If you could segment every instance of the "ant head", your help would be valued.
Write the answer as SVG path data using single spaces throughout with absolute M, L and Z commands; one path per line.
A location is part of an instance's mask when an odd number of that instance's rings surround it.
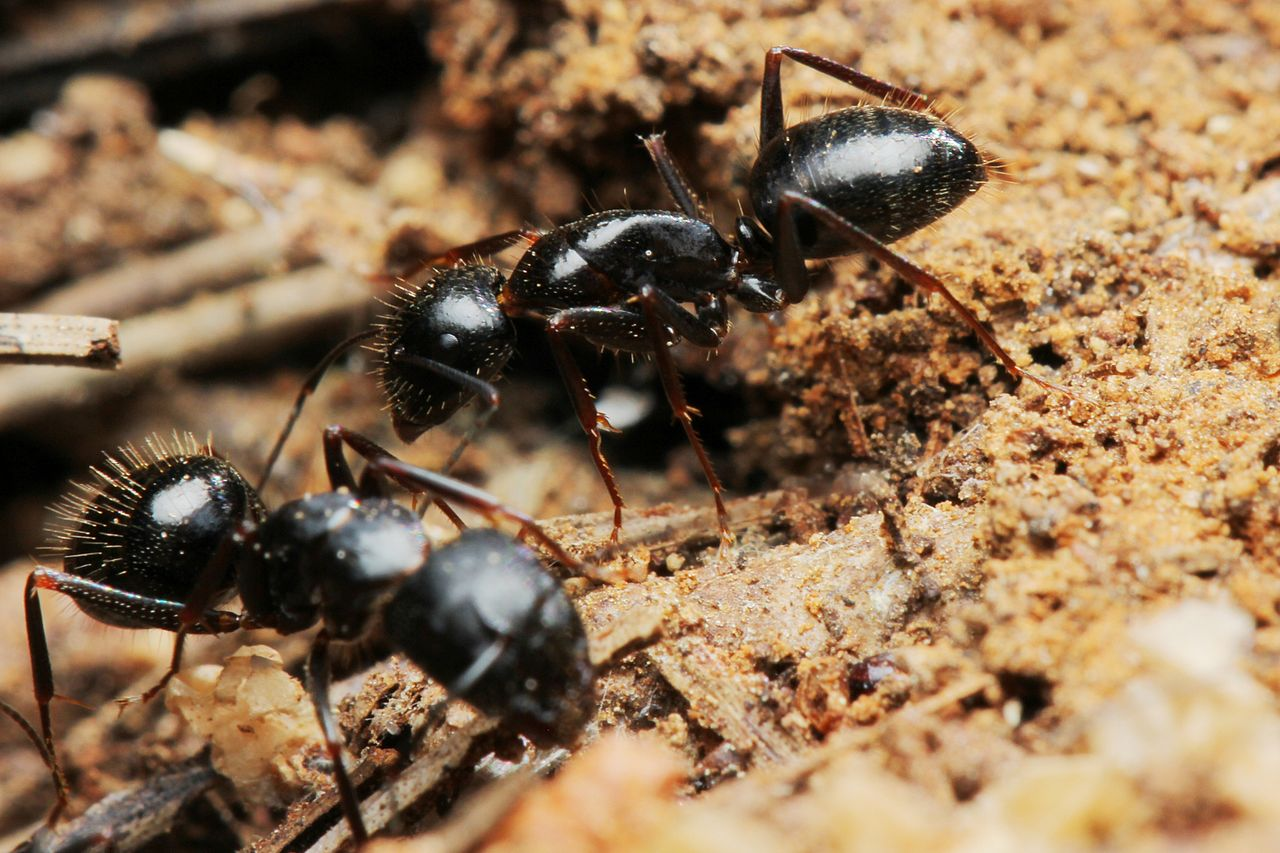
M 448 375 L 460 372 L 487 382 L 497 375 L 514 350 L 514 328 L 498 306 L 497 293 L 505 279 L 498 269 L 477 264 L 444 269 L 420 286 L 402 286 L 389 306 L 393 312 L 381 319 L 379 336 L 373 348 L 379 353 L 378 375 L 391 409 L 395 430 L 401 439 L 409 443 L 431 427 L 443 422 L 472 399 L 475 392 Z
M 51 550 L 62 557 L 64 571 L 125 591 L 172 601 L 183 601 L 224 540 L 245 520 L 256 521 L 266 514 L 256 493 L 235 468 L 189 434 L 175 435 L 172 444 L 157 436 L 147 437 L 142 450 L 130 445 L 106 456 L 106 466 L 92 469 L 93 484 L 75 484 L 80 493 L 67 495 L 53 507 L 63 523 L 53 530 L 56 540 Z M 97 607 L 87 598 L 75 598 L 81 609 L 98 621 L 122 627 L 147 627 L 116 610 Z M 236 567 L 229 562 L 224 576 L 217 581 L 214 602 L 226 599 L 235 585 Z
M 594 672 L 587 654 L 586 634 L 577 613 L 558 583 L 529 549 L 496 530 L 472 529 L 463 532 L 455 541 L 434 551 L 422 568 L 403 582 L 383 614 L 387 636 L 407 656 L 455 695 L 491 715 L 513 718 L 531 727 L 539 734 L 565 735 L 580 725 L 591 701 Z
M 254 610 L 269 614 L 270 624 L 282 633 L 304 630 L 321 619 L 334 639 L 349 641 L 364 636 L 382 604 L 406 575 L 419 568 L 429 547 L 416 514 L 386 498 L 360 498 L 344 490 L 313 495 L 283 505 L 259 528 L 256 537 L 264 569 L 263 600 L 254 602 Z

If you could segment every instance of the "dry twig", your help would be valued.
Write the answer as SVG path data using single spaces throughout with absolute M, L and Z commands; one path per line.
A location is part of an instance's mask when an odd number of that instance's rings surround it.
M 0 313 L 0 363 L 27 365 L 73 366 L 113 369 L 119 366 L 121 353 L 117 321 L 98 317 L 25 313 Z

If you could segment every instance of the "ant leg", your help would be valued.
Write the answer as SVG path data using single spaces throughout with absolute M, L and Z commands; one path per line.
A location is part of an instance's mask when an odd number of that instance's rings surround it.
M 22 714 L 13 706 L 3 700 L 0 700 L 0 712 L 9 717 L 14 723 L 18 725 L 34 746 L 49 769 L 53 770 L 53 763 L 47 749 L 40 739 L 38 732 Z
M 496 518 L 504 518 L 519 525 L 521 534 L 531 536 L 550 551 L 557 560 L 571 568 L 580 568 L 579 561 L 568 554 L 557 542 L 544 532 L 532 517 L 506 506 L 493 496 L 459 480 L 409 464 L 391 455 L 360 434 L 340 426 L 336 425 L 329 428 L 335 440 L 339 439 L 368 460 L 368 465 L 378 473 L 391 479 L 413 492 L 426 494 L 456 502 L 484 516 L 492 521 Z
M 693 315 L 666 293 L 651 285 L 645 285 L 637 298 L 643 308 L 643 316 L 617 307 L 565 309 L 548 318 L 548 328 L 572 332 L 592 342 L 606 347 L 654 353 L 668 401 L 698 458 L 715 498 L 723 548 L 733 542 L 722 495 L 723 489 L 703 445 L 692 424 L 691 416 L 695 411 L 687 404 L 669 348 L 682 337 L 699 346 L 713 348 L 720 343 L 728 319 L 724 301 L 714 296 Z M 645 347 L 636 346 L 635 338 L 645 335 Z
M 657 170 L 673 199 L 687 216 L 706 222 L 711 221 L 707 213 L 683 172 L 666 147 L 665 134 L 655 133 L 645 138 L 643 142 Z
M 809 275 L 801 248 L 796 223 L 785 198 L 779 204 L 776 218 L 774 248 L 773 246 L 775 278 L 781 286 L 787 304 L 795 304 L 800 302 L 806 297 L 810 287 Z
M 343 811 L 349 825 L 355 846 L 360 847 L 368 840 L 368 834 L 360 812 L 360 803 L 344 761 L 344 745 L 329 702 L 331 672 L 328 650 L 330 638 L 326 630 L 322 629 L 315 637 L 306 666 L 307 689 L 316 711 L 327 749 L 333 765 L 334 778 Z
M 126 697 L 115 700 L 120 709 L 136 703 L 147 703 L 165 688 L 174 675 L 180 671 L 186 636 L 202 624 L 208 630 L 206 610 L 227 576 L 232 556 L 237 547 L 236 536 L 229 534 L 223 536 L 213 556 L 202 569 L 191 591 L 178 614 L 179 624 L 169 667 L 156 684 L 138 696 Z
M 109 612 L 128 627 L 151 628 L 176 632 L 182 627 L 187 604 L 124 591 L 79 576 L 43 567 L 38 567 L 29 574 L 27 585 L 28 596 L 33 597 L 36 589 L 52 590 L 92 606 L 95 610 Z M 194 620 L 187 633 L 203 635 L 227 633 L 239 629 L 239 615 L 233 612 L 208 608 Z
M 353 493 L 360 494 L 355 477 L 342 449 L 344 428 L 336 425 L 330 425 L 324 429 L 322 442 L 327 474 L 332 491 L 337 491 L 344 488 Z M 358 437 L 366 441 L 374 456 L 382 454 L 391 455 L 372 441 Z
M 543 235 L 537 230 L 521 228 L 505 232 L 455 247 L 435 255 L 429 256 L 421 261 L 409 272 L 399 278 L 405 281 L 412 281 L 437 268 L 456 266 L 466 260 L 495 254 L 523 240 L 530 244 L 535 242 Z
M 67 805 L 67 785 L 57 757 L 49 705 L 56 696 L 51 662 L 38 593 L 39 589 L 53 590 L 116 615 L 139 626 L 182 632 L 184 605 L 174 602 L 126 592 L 78 576 L 37 566 L 27 577 L 24 595 L 24 607 L 35 702 L 37 706 L 41 733 L 50 761 L 58 800 L 48 819 L 51 825 Z M 210 610 L 203 613 L 187 631 L 194 633 L 220 633 L 237 629 L 239 622 L 239 615 L 224 611 Z M 176 642 L 173 662 L 165 680 L 172 675 L 180 658 L 182 642 Z
M 799 207 L 823 222 L 827 226 L 842 233 L 853 245 L 887 265 L 915 287 L 923 291 L 940 295 L 1014 378 L 1024 378 L 1047 390 L 1056 392 L 1074 400 L 1078 398 L 1066 388 L 1043 379 L 1022 369 L 980 320 L 952 294 L 942 281 L 896 252 L 821 203 L 789 189 L 783 192 L 778 207 L 780 221 L 790 221 L 792 207 Z
M 48 832 L 67 805 L 67 786 L 55 757 L 41 740 L 39 734 L 27 719 L 14 707 L 3 700 L 0 700 L 0 711 L 17 724 L 34 746 L 52 775 L 57 795 L 57 802 L 46 818 L 46 827 L 42 832 Z M 41 849 L 37 843 L 33 849 Z
M 562 378 L 568 390 L 581 426 L 587 437 L 593 461 L 611 499 L 614 511 L 610 541 L 617 544 L 622 524 L 623 499 L 614 474 L 603 452 L 600 433 L 601 429 L 617 432 L 596 409 L 595 401 L 583 376 L 560 333 L 548 324 L 546 328 L 548 342 Z
M 777 45 L 766 52 L 761 94 L 761 115 L 760 146 L 764 146 L 785 129 L 780 78 L 780 66 L 784 56 L 852 86 L 896 106 L 923 112 L 929 108 L 930 97 L 875 78 L 846 65 L 802 49 Z
M 47 826 L 53 826 L 68 804 L 68 784 L 57 757 L 50 712 L 50 704 L 55 695 L 52 667 L 37 590 L 38 583 L 37 570 L 28 575 L 24 595 L 24 607 L 34 694 L 43 742 L 43 749 L 52 777 L 56 794 L 56 802 L 46 819 Z
M 268 456 L 264 470 L 256 487 L 256 491 L 261 494 L 268 480 L 285 442 L 296 424 L 306 400 L 316 389 L 326 372 L 339 357 L 349 350 L 360 344 L 373 339 L 380 333 L 380 329 L 370 329 L 347 338 L 327 353 L 306 378 L 295 399 L 293 407 L 285 425 Z
M 481 411 L 458 445 L 450 455 L 442 469 L 443 473 L 449 474 L 466 448 L 485 427 L 500 405 L 500 393 L 493 384 L 478 377 L 429 358 L 397 352 L 389 356 L 390 360 L 426 371 L 450 381 L 474 395 L 481 404 Z
M 632 306 L 595 306 L 561 309 L 546 319 L 548 330 L 562 334 L 571 333 L 595 345 L 616 351 L 643 353 L 651 353 L 653 344 L 645 317 Z M 662 334 L 666 345 L 670 346 L 682 339 L 702 348 L 713 349 L 721 343 L 728 323 L 727 304 L 718 294 L 708 294 L 704 303 L 700 304 L 696 316 L 663 291 L 655 288 L 653 298 L 662 319 Z M 631 297 L 630 302 L 639 302 L 641 297 Z
M 381 483 L 380 473 L 370 466 L 366 470 L 358 483 L 346 459 L 342 446 L 344 441 L 368 461 L 380 457 L 395 458 L 390 452 L 368 438 L 337 425 L 330 425 L 323 433 L 323 451 L 331 488 L 336 491 L 343 488 L 363 497 L 379 494 L 373 487 L 374 483 Z M 432 501 L 460 531 L 467 526 L 444 500 L 437 498 Z M 429 505 L 424 502 L 422 509 Z
M 727 326 L 726 308 L 723 301 L 713 295 L 705 306 L 700 306 L 698 317 L 691 313 L 664 291 L 650 284 L 642 288 L 639 300 L 642 304 L 649 306 L 662 325 L 674 331 L 676 335 L 699 347 L 713 349 L 721 343 L 723 338 L 723 326 L 719 330 L 709 317 L 724 317 Z M 650 344 L 656 343 L 652 336 L 653 324 L 645 323 L 646 330 L 650 332 Z M 668 340 L 667 347 L 673 344 L 665 333 L 661 340 Z
M 697 412 L 687 403 L 676 367 L 663 333 L 663 329 L 668 317 L 662 298 L 664 294 L 652 285 L 644 285 L 640 293 L 640 301 L 644 310 L 656 364 L 670 407 L 679 421 L 699 461 L 714 497 L 721 540 L 721 555 L 725 554 L 735 539 L 728 523 L 728 515 L 723 499 L 723 487 L 715 472 L 710 459 L 692 423 L 692 415 Z

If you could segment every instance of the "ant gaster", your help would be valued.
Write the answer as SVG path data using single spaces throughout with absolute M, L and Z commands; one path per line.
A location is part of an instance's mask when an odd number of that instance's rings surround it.
M 597 408 L 564 340 L 570 335 L 610 350 L 653 355 L 667 397 L 713 489 L 723 547 L 732 541 L 720 483 L 697 434 L 669 348 L 682 339 L 703 348 L 717 347 L 729 329 L 728 299 L 755 313 L 772 313 L 804 299 L 811 283 L 804 261 L 865 252 L 887 265 L 915 287 L 941 296 L 1011 374 L 1070 397 L 1068 390 L 1023 371 L 976 316 L 936 277 L 886 246 L 940 218 L 978 190 L 988 179 L 988 162 L 971 141 L 929 110 L 927 97 L 876 79 L 827 58 L 791 47 L 774 47 L 766 53 L 761 100 L 760 152 L 750 173 L 748 190 L 756 217 L 740 217 L 729 240 L 715 229 L 659 134 L 644 140 L 652 159 L 681 212 L 610 210 L 544 232 L 512 231 L 457 248 L 423 263 L 421 283 L 407 289 L 403 308 L 379 328 L 356 336 L 334 350 L 307 380 L 272 456 L 272 462 L 307 396 L 327 366 L 347 347 L 374 338 L 397 432 L 406 441 L 442 421 L 475 396 L 485 401 L 485 418 L 498 403 L 492 383 L 515 347 L 510 318 L 531 318 L 543 326 L 614 507 L 614 540 L 621 526 L 623 499 L 601 448 L 600 431 L 613 429 Z M 785 56 L 884 100 L 884 104 L 852 106 L 788 127 L 784 123 L 779 66 Z M 522 241 L 529 243 L 510 276 L 476 263 L 447 267 L 428 278 L 431 266 L 456 264 Z
M 344 812 L 357 843 L 367 837 L 354 788 L 343 764 L 341 739 L 329 703 L 329 644 L 361 640 L 373 631 L 458 697 L 489 714 L 514 719 L 531 737 L 566 737 L 584 721 L 594 683 L 582 622 L 559 584 L 530 549 L 495 529 L 468 530 L 446 545 L 431 549 L 416 513 L 384 496 L 388 483 L 466 507 L 491 519 L 507 519 L 567 566 L 579 565 L 531 519 L 463 482 L 401 462 L 361 435 L 333 425 L 324 434 L 325 459 L 332 490 L 292 501 L 269 513 L 235 467 L 188 437 L 172 450 L 158 440 L 148 442 L 146 454 L 130 447 L 108 460 L 109 471 L 95 471 L 96 484 L 64 502 L 60 511 L 69 524 L 61 533 L 63 571 L 37 566 L 26 583 L 25 610 L 39 724 L 58 795 L 51 825 L 67 803 L 66 782 L 56 758 L 49 706 L 56 692 L 37 590 L 60 591 L 96 620 L 120 627 L 165 629 L 177 633 L 171 664 L 159 683 L 140 698 L 149 700 L 179 671 L 186 634 L 226 633 L 240 628 L 272 628 L 285 635 L 320 625 L 307 663 L 307 685 L 323 731 Z M 358 483 L 345 459 L 344 444 L 365 458 L 368 464 Z M 244 608 L 240 614 L 215 608 L 237 592 Z

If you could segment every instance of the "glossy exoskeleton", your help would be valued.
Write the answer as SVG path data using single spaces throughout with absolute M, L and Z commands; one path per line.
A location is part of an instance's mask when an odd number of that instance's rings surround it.
M 159 683 L 140 699 L 153 697 L 179 669 L 186 635 L 268 627 L 285 635 L 320 625 L 308 659 L 307 682 L 326 739 L 344 812 L 357 842 L 367 837 L 356 794 L 342 762 L 342 744 L 329 702 L 329 645 L 377 636 L 440 682 L 453 695 L 492 715 L 510 718 L 533 738 L 568 736 L 582 723 L 591 700 L 593 679 L 582 623 L 558 582 L 531 550 L 497 529 L 468 530 L 444 546 L 432 549 L 414 512 L 383 495 L 389 483 L 511 523 L 566 565 L 578 564 L 531 519 L 467 484 L 402 462 L 359 434 L 334 425 L 324 433 L 325 460 L 333 490 L 291 501 L 268 513 L 236 468 L 189 438 L 176 450 L 151 441 L 145 454 L 130 448 L 108 459 L 109 471 L 95 473 L 97 483 L 63 505 L 63 571 L 37 566 L 26 582 L 25 606 L 35 694 L 43 739 L 59 796 L 50 823 L 66 804 L 65 780 L 57 762 L 49 710 L 55 687 L 37 590 L 54 590 L 72 598 L 91 618 L 120 627 L 168 629 L 177 633 L 171 664 Z M 344 444 L 368 460 L 358 483 L 345 459 Z M 240 614 L 215 608 L 236 593 L 243 602 Z
M 420 279 L 409 286 L 404 310 L 377 330 L 352 339 L 344 347 L 375 336 L 397 431 L 406 440 L 448 417 L 469 399 L 480 397 L 490 413 L 499 399 L 492 383 L 514 348 L 514 333 L 506 318 L 531 318 L 543 326 L 614 507 L 614 539 L 621 525 L 623 500 L 601 448 L 600 431 L 613 429 L 599 413 L 564 339 L 570 335 L 607 349 L 653 355 L 670 405 L 697 455 L 714 494 L 723 545 L 732 541 L 720 483 L 695 430 L 669 348 L 681 339 L 703 348 L 716 348 L 729 329 L 729 299 L 751 312 L 772 313 L 804 299 L 811 283 L 804 261 L 866 251 L 923 291 L 939 294 L 1012 374 L 1067 395 L 1067 390 L 1023 371 L 975 315 L 952 295 L 943 282 L 885 245 L 941 218 L 987 182 L 987 160 L 970 140 L 928 110 L 926 97 L 875 79 L 829 59 L 787 46 L 767 51 L 762 90 L 761 149 L 749 177 L 749 191 L 756 218 L 740 217 L 729 239 L 715 229 L 659 134 L 648 138 L 645 145 L 681 212 L 614 210 L 597 213 L 542 233 L 516 230 L 463 246 L 425 262 Z M 784 125 L 779 73 L 783 56 L 791 58 L 885 100 L 883 104 L 850 107 L 789 127 Z M 524 240 L 528 244 L 510 276 L 478 263 L 450 266 Z M 295 403 L 294 419 L 304 398 L 342 346 L 314 372 Z

